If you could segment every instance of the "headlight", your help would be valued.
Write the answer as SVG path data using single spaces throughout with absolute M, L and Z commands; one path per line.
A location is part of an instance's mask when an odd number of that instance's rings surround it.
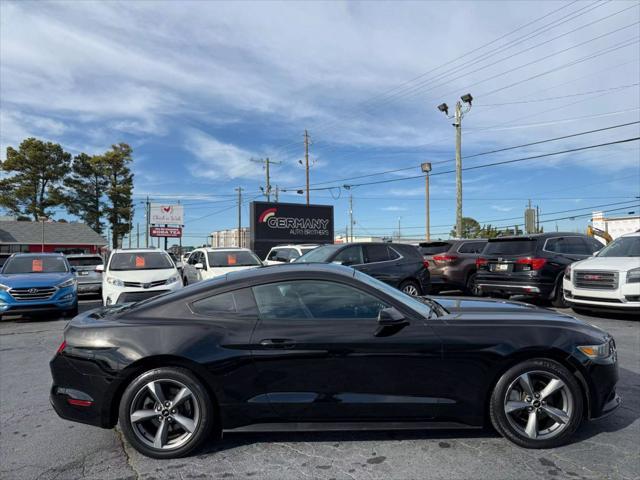
M 0 284 L 0 291 L 7 291 L 11 288 L 3 284 Z
M 177 282 L 179 280 L 179 276 L 177 275 L 175 275 L 170 277 L 166 280 L 166 284 L 169 284 Z
M 77 282 L 75 278 L 70 278 L 72 279 L 67 280 L 62 283 L 57 285 L 58 288 L 63 288 L 70 287 L 76 285 Z
M 564 278 L 568 280 L 571 280 L 571 264 L 567 266 L 564 271 Z
M 113 277 L 107 277 L 106 279 L 107 283 L 108 283 L 117 287 L 124 287 L 124 282 L 121 280 L 117 278 Z
M 640 268 L 635 268 L 627 272 L 626 282 L 629 283 L 640 283 Z
M 612 338 L 606 342 L 602 344 L 598 345 L 578 346 L 577 348 L 584 354 L 591 359 L 598 360 L 606 359 L 615 353 L 615 343 Z

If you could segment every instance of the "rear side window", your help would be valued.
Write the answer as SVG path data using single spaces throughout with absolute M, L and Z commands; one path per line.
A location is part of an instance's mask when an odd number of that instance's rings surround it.
M 191 308 L 195 313 L 206 316 L 227 315 L 256 315 L 255 305 L 252 294 L 249 290 L 243 289 L 238 291 L 222 293 L 210 296 L 196 301 L 191 304 Z
M 544 249 L 551 252 L 563 254 L 591 255 L 592 251 L 583 240 L 581 237 L 560 237 L 556 238 L 547 239 Z
M 536 245 L 536 240 L 533 240 L 524 238 L 522 239 L 514 239 L 489 241 L 483 252 L 486 255 L 531 255 L 535 253 Z
M 446 252 L 451 248 L 451 244 L 447 242 L 429 242 L 427 243 L 419 243 L 419 249 L 423 255 L 432 255 Z
M 355 245 L 346 248 L 342 250 L 335 256 L 334 261 L 338 261 L 343 263 L 345 265 L 355 265 L 364 263 L 362 249 L 360 245 Z
M 478 254 L 482 252 L 487 242 L 464 242 L 458 249 L 458 253 L 465 253 Z
M 378 245 L 374 244 L 372 245 L 367 245 L 364 247 L 366 260 L 367 263 L 380 262 L 388 261 L 390 258 L 387 246 L 385 245 Z

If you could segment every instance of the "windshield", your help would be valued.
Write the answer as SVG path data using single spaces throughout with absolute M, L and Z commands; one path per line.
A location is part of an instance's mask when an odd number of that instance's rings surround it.
M 174 265 L 171 259 L 166 253 L 158 252 L 128 252 L 124 253 L 117 253 L 112 256 L 109 267 L 110 271 L 144 270 L 169 269 L 173 269 Z
M 356 271 L 355 278 L 376 288 L 404 304 L 408 307 L 417 312 L 426 318 L 428 318 L 433 315 L 434 311 L 429 305 L 413 297 L 408 295 L 397 289 L 381 281 L 359 271 Z
M 489 241 L 482 253 L 486 256 L 491 255 L 530 255 L 535 252 L 536 240 L 526 239 L 506 239 L 504 240 Z
M 311 251 L 316 249 L 318 247 L 301 247 L 300 250 L 302 255 L 303 255 Z
M 216 252 L 208 252 L 208 257 L 209 265 L 212 267 L 231 267 L 254 266 L 258 266 L 262 264 L 260 260 L 252 252 L 244 251 L 220 251 Z
M 640 236 L 633 236 L 629 237 L 622 237 L 618 238 L 598 252 L 598 257 L 640 257 Z
M 98 256 L 93 256 L 89 257 L 67 257 L 69 264 L 74 267 L 92 266 L 96 266 L 102 264 L 103 264 L 103 259 Z
M 40 273 L 63 273 L 68 271 L 66 260 L 61 256 L 46 256 L 28 255 L 13 257 L 7 260 L 3 267 L 2 273 L 6 275 L 11 274 Z
M 297 259 L 296 258 L 295 262 L 309 263 L 321 263 L 328 262 L 330 258 L 341 245 L 327 245 L 325 246 L 317 247 L 306 253 Z

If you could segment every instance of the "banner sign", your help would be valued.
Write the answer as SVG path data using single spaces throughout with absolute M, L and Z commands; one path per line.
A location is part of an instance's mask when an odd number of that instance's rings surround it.
M 263 258 L 273 246 L 280 244 L 318 243 L 322 244 L 333 243 L 334 235 L 333 206 L 323 205 L 309 205 L 288 203 L 252 202 L 250 206 L 251 231 L 251 249 Z
M 184 207 L 181 205 L 168 205 L 152 204 L 150 207 L 150 217 L 149 224 L 163 224 L 184 225 Z
M 163 237 L 178 238 L 182 236 L 182 227 L 161 227 L 151 226 L 150 229 L 150 235 L 153 237 Z

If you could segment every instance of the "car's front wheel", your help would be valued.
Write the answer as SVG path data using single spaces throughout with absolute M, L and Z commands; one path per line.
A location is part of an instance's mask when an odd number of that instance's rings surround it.
M 494 388 L 490 402 L 490 414 L 493 425 L 500 434 L 514 443 L 525 448 L 552 448 L 566 443 L 581 423 L 583 412 L 583 401 L 580 387 L 575 378 L 564 366 L 550 359 L 532 359 L 516 365 L 503 374 Z
M 149 371 L 136 378 L 126 389 L 122 397 L 119 410 L 119 422 L 125 438 L 135 449 L 147 456 L 154 458 L 174 458 L 186 455 L 198 447 L 211 433 L 214 423 L 214 411 L 212 401 L 206 389 L 192 373 L 183 368 L 165 367 Z

